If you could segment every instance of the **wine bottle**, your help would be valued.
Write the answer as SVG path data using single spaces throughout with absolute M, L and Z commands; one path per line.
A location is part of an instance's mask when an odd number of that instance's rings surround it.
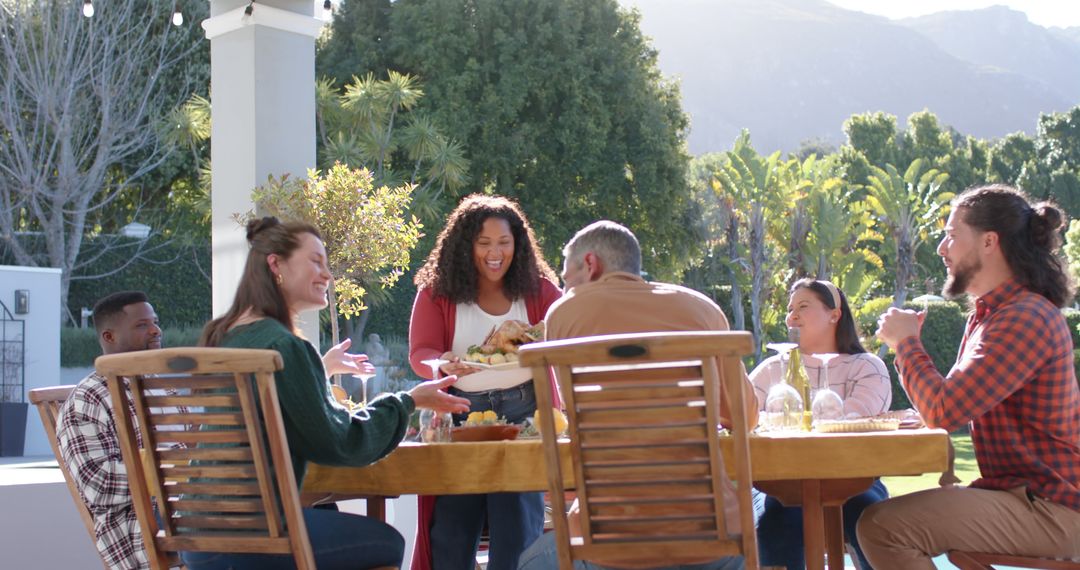
M 810 395 L 811 389 L 808 375 L 802 363 L 800 350 L 796 348 L 791 352 L 787 371 L 788 375 L 787 382 L 799 392 L 803 403 L 803 412 L 800 427 L 805 431 L 810 431 L 812 427 L 812 400 Z M 799 339 L 799 328 L 789 328 L 789 340 L 797 343 Z

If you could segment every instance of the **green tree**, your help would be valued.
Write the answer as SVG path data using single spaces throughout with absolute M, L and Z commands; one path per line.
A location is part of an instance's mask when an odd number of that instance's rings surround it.
M 853 115 L 844 122 L 843 129 L 847 137 L 847 145 L 860 152 L 871 165 L 882 168 L 887 164 L 897 162 L 897 124 L 895 116 L 882 112 L 876 112 Z
M 109 250 L 126 249 L 125 263 L 132 263 L 145 253 L 150 240 L 131 240 L 115 235 L 114 228 L 146 213 L 161 189 L 157 184 L 141 185 L 167 158 L 170 148 L 160 141 L 156 120 L 191 92 L 180 63 L 204 44 L 198 33 L 168 24 L 173 5 L 132 0 L 118 0 L 99 6 L 96 18 L 84 18 L 73 0 L 4 0 L 0 5 L 0 68 L 5 80 L 0 99 L 0 241 L 20 265 L 62 268 L 60 303 L 66 307 L 71 280 L 102 277 L 82 272 Z M 87 236 L 107 236 L 90 255 L 82 255 Z M 31 246 L 34 238 L 44 236 L 44 253 Z
M 990 148 L 987 165 L 987 182 L 998 182 L 1008 184 L 1015 184 L 1020 178 L 1024 170 L 1033 168 L 1037 158 L 1035 142 L 1032 138 L 1021 132 L 1016 132 L 994 142 Z
M 644 247 L 646 269 L 656 278 L 673 279 L 700 249 L 700 237 L 693 232 L 696 211 L 687 187 L 685 139 L 687 120 L 680 107 L 678 86 L 660 76 L 655 51 L 640 31 L 638 12 L 621 9 L 615 0 L 543 0 L 508 2 L 501 0 L 399 0 L 392 3 L 388 29 L 376 33 L 388 44 L 388 66 L 425 78 L 425 96 L 419 107 L 430 112 L 430 118 L 463 144 L 470 162 L 469 184 L 459 192 L 488 191 L 518 199 L 531 219 L 549 256 L 558 258 L 562 244 L 576 230 L 597 218 L 610 218 L 634 228 Z M 343 68 L 357 74 L 382 69 L 365 69 L 365 56 L 340 46 L 355 41 L 342 32 L 346 15 L 342 13 L 323 49 L 335 49 Z
M 1064 254 L 1068 264 L 1069 270 L 1075 282 L 1080 282 L 1080 220 L 1072 219 L 1070 223 L 1065 235 L 1066 239 L 1063 249 Z
M 782 160 L 778 151 L 767 157 L 760 156 L 751 146 L 749 132 L 744 130 L 736 141 L 734 149 L 727 153 L 729 162 L 715 172 L 714 189 L 727 206 L 738 225 L 727 237 L 729 245 L 745 240 L 747 251 L 746 258 L 732 259 L 732 267 L 742 266 L 749 272 L 750 286 L 749 295 L 752 331 L 755 338 L 754 360 L 760 360 L 765 329 L 763 315 L 766 310 L 763 302 L 769 295 L 771 282 L 777 269 L 784 264 L 775 253 L 775 245 L 770 241 L 768 219 L 782 214 L 784 205 L 783 198 L 789 175 L 789 164 Z
M 418 220 L 408 213 L 413 188 L 409 184 L 397 187 L 374 186 L 372 173 L 366 169 L 351 169 L 339 163 L 330 168 L 325 174 L 312 170 L 304 180 L 283 175 L 279 178 L 269 177 L 267 184 L 253 191 L 252 199 L 260 213 L 312 223 L 319 228 L 326 246 L 329 266 L 334 282 L 331 292 L 331 322 L 333 344 L 338 342 L 336 310 L 347 318 L 358 315 L 365 309 L 364 298 L 370 289 L 391 287 L 409 266 L 410 252 L 419 240 L 421 226 Z
M 1076 168 L 1080 161 L 1080 105 L 1065 113 L 1056 113 L 1040 114 L 1037 125 L 1036 138 L 1036 151 L 1040 161 L 1052 171 L 1065 167 Z
M 794 278 L 807 276 L 832 280 L 847 293 L 852 302 L 863 298 L 878 282 L 875 276 L 884 269 L 883 262 L 871 246 L 872 242 L 880 241 L 882 237 L 873 229 L 874 219 L 869 207 L 861 197 L 861 189 L 842 179 L 839 159 L 835 155 L 824 160 L 808 159 L 795 166 L 799 181 L 792 185 L 797 190 L 793 196 L 801 209 L 805 211 L 806 227 L 798 247 L 800 256 L 788 256 L 798 263 L 792 267 Z
M 339 92 L 329 78 L 317 82 L 317 123 L 320 136 L 320 166 L 326 168 L 339 162 L 354 168 L 365 167 L 370 169 L 376 184 L 393 186 L 407 183 L 415 186 L 412 209 L 425 219 L 434 220 L 440 212 L 440 200 L 446 190 L 457 193 L 468 181 L 469 163 L 460 144 L 444 135 L 426 114 L 414 110 L 425 94 L 415 77 L 390 70 L 386 79 L 376 79 L 373 73 L 355 78 Z
M 929 167 L 939 167 L 953 153 L 954 147 L 951 133 L 946 129 L 942 128 L 936 116 L 927 109 L 913 113 L 908 118 L 908 129 L 900 135 L 898 143 L 900 150 L 897 160 L 893 162 L 898 168 L 905 168 L 915 160 L 922 159 Z
M 867 201 L 876 217 L 891 248 L 894 274 L 893 284 L 893 306 L 902 307 L 907 296 L 909 284 L 915 275 L 915 260 L 920 247 L 931 240 L 931 232 L 943 224 L 942 218 L 952 193 L 941 192 L 941 187 L 948 178 L 947 174 L 932 168 L 925 169 L 923 159 L 916 159 L 901 177 L 895 167 L 890 164 L 883 169 L 875 168 L 867 189 Z
M 316 65 L 319 75 L 337 78 L 342 84 L 355 75 L 361 76 L 366 72 L 383 73 L 392 66 L 388 60 L 386 52 L 392 0 L 349 0 L 339 4 L 329 31 L 317 42 Z

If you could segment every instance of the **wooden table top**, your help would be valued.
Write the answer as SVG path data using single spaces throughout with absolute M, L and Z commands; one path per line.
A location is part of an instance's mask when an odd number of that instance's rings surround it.
M 303 486 L 304 492 L 325 492 L 393 496 L 409 494 L 456 494 L 537 491 L 548 489 L 540 440 L 514 441 L 444 443 L 405 443 L 380 462 L 364 467 L 338 467 L 310 464 Z M 915 475 L 946 470 L 948 434 L 939 428 L 865 433 L 833 433 L 771 432 L 750 437 L 753 477 L 755 481 L 858 478 L 891 475 Z M 573 473 L 569 466 L 569 445 L 561 444 L 564 476 L 572 481 Z M 730 438 L 721 437 L 724 455 L 730 455 Z

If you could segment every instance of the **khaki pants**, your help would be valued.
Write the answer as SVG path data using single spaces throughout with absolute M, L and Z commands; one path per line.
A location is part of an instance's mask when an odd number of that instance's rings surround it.
M 1007 554 L 1051 558 L 1074 558 L 1080 556 L 1080 512 L 1038 497 L 1029 498 L 1023 486 L 1006 491 L 954 487 L 923 491 L 894 498 L 873 505 L 864 511 L 857 525 L 859 543 L 869 561 L 876 570 L 900 569 L 904 570 L 935 569 L 931 558 L 951 550 Z

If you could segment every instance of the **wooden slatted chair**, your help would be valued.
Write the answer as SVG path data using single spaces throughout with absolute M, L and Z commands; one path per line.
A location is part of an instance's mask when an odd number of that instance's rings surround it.
M 733 555 L 744 556 L 747 569 L 757 570 L 758 562 L 750 491 L 752 486 L 743 376 L 740 357 L 751 352 L 753 338 L 746 332 L 688 332 L 599 336 L 526 345 L 520 350 L 521 365 L 532 367 L 554 516 L 560 569 L 570 569 L 574 560 L 590 560 L 617 566 L 621 563 L 665 565 L 696 563 Z M 581 537 L 570 538 L 564 495 L 571 486 L 562 477 L 554 428 L 548 368 L 555 372 L 568 417 L 570 446 L 580 507 Z M 730 397 L 737 506 L 742 535 L 728 533 L 722 490 L 726 477 L 718 430 L 721 381 Z
M 91 543 L 96 553 L 96 534 L 92 517 L 68 469 L 59 449 L 57 438 L 57 426 L 59 409 L 68 398 L 75 387 L 74 385 L 62 385 L 50 387 L 33 389 L 28 394 L 30 402 L 37 408 L 47 437 L 77 511 L 91 539 Z
M 107 377 L 114 406 L 119 409 L 133 401 L 143 443 L 140 448 L 136 427 L 127 414 L 117 414 L 119 437 L 131 487 L 133 499 L 152 568 L 167 568 L 169 552 L 292 553 L 299 570 L 315 569 L 314 558 L 301 510 L 299 493 L 289 456 L 273 374 L 283 364 L 277 351 L 212 348 L 174 348 L 103 356 L 94 363 L 99 372 Z M 154 515 L 155 504 L 161 517 L 160 529 Z M 186 406 L 189 413 L 176 413 L 176 406 Z
M 962 570 L 991 570 L 996 565 L 1020 568 L 1027 568 L 1045 570 L 1080 570 L 1080 562 L 1076 561 L 1058 560 L 998 554 L 979 553 L 958 551 L 948 551 L 948 560 Z

